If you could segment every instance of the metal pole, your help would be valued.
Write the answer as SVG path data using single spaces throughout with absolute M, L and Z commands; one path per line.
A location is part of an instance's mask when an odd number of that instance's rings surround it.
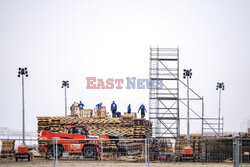
M 56 137 L 56 167 L 58 166 L 58 142 L 57 144 L 58 140 L 57 142 L 58 139 Z
M 145 149 L 144 154 L 145 158 L 144 156 L 145 160 L 145 167 L 149 166 L 148 165 L 147 154 L 147 139 L 144 140 L 145 144 Z
M 22 129 L 23 127 L 23 131 L 22 138 L 23 136 L 23 141 L 22 145 L 25 145 L 25 120 L 24 122 L 25 118 L 24 103 L 24 75 L 22 75 L 22 115 L 23 119 L 22 120 L 23 125 Z
M 189 125 L 190 127 L 189 120 L 189 76 L 187 76 L 187 146 L 190 147 L 190 128 Z
M 204 134 L 204 100 L 202 96 L 202 138 Z
M 55 167 L 56 163 L 55 165 L 55 139 L 53 139 L 53 166 Z
M 65 89 L 65 116 L 67 116 L 67 101 L 66 90 L 66 86 L 64 87 Z
M 179 80 L 180 82 L 179 75 L 179 48 L 177 48 L 178 50 L 177 56 L 178 56 L 177 71 L 177 79 L 178 77 L 177 84 L 177 90 L 178 88 L 177 93 L 177 99 L 178 97 L 177 104 L 177 108 L 178 116 L 177 114 L 178 118 L 178 123 L 177 127 L 178 125 L 177 130 L 177 138 L 181 137 L 180 136 L 180 112 L 179 103 L 180 99 L 179 94 Z
M 239 167 L 239 139 L 237 138 L 235 139 L 234 140 L 234 152 L 233 156 L 234 154 L 233 161 L 233 166 L 235 167 Z
M 222 129 L 221 134 L 224 135 L 224 117 L 222 117 Z
M 101 166 L 103 166 L 103 141 L 101 139 Z
M 218 134 L 220 137 L 220 119 L 221 115 L 220 117 L 221 113 L 221 88 L 219 88 L 219 110 L 218 123 Z

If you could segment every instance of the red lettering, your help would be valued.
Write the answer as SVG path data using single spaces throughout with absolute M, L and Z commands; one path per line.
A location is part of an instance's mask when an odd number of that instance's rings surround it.
M 110 78 L 106 80 L 106 89 L 113 89 L 114 87 L 114 82 L 113 84 L 114 80 L 115 79 Z
M 115 79 L 115 84 L 118 83 L 118 86 L 116 86 L 116 89 L 122 89 L 124 88 L 120 85 L 124 83 L 124 80 L 122 79 Z
M 86 89 L 96 89 L 96 85 L 93 83 L 96 81 L 96 77 L 86 77 L 87 83 Z
M 106 88 L 104 84 L 103 79 L 97 79 L 98 83 L 97 85 L 97 89 L 106 89 Z

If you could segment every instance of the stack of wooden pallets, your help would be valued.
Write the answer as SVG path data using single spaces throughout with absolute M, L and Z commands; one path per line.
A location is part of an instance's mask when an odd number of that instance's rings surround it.
M 122 117 L 127 118 L 137 118 L 137 113 L 134 112 L 130 113 L 126 113 L 126 111 Z
M 1 154 L 1 158 L 14 157 L 15 155 L 15 149 L 14 151 L 15 144 L 15 140 L 2 140 Z
M 217 136 L 203 136 L 203 137 L 199 134 L 192 134 L 194 135 L 190 135 L 190 145 L 193 149 L 194 154 L 198 155 L 197 156 L 197 161 L 218 162 L 220 162 L 230 158 L 232 158 L 233 148 L 233 139 L 237 136 L 228 135 L 224 135 L 219 137 Z M 186 135 L 183 135 L 175 141 L 175 156 L 176 160 L 179 160 L 183 148 L 187 143 L 186 139 Z
M 62 133 L 66 133 L 66 126 L 70 125 L 73 126 L 84 126 L 90 135 L 102 135 L 115 136 L 121 138 L 133 139 L 137 138 L 149 138 L 152 133 L 152 123 L 145 119 L 141 119 L 125 118 L 121 117 L 117 118 L 111 118 L 107 117 L 103 118 L 96 117 L 89 118 L 67 117 L 37 117 L 38 123 L 38 137 L 39 149 L 42 153 L 44 147 L 44 143 L 40 139 L 40 131 L 45 130 L 52 132 Z M 118 150 L 114 140 L 108 143 L 103 143 L 103 148 L 106 154 L 105 155 L 107 159 L 114 158 L 115 152 L 119 151 Z M 131 141 L 126 145 L 132 149 L 136 147 L 131 144 L 135 141 Z M 135 146 L 143 148 L 143 140 Z M 139 160 L 141 155 L 136 158 Z M 142 150 L 141 153 L 142 155 Z
M 97 110 L 98 112 L 97 108 L 91 109 L 81 109 L 78 107 L 79 103 L 75 102 L 71 105 L 71 117 L 84 118 L 99 117 L 108 117 L 108 111 L 107 113 L 106 108 L 104 105 L 98 113 Z

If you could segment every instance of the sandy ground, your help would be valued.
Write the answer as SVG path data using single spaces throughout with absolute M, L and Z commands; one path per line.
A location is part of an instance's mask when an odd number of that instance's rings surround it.
M 86 161 L 58 161 L 58 166 L 61 167 L 146 167 L 145 163 L 128 163 L 122 162 L 123 163 L 107 162 L 100 163 L 102 162 Z M 234 165 L 231 163 L 203 163 L 205 164 L 199 163 L 191 163 L 193 162 L 187 163 L 188 162 L 183 163 L 179 162 L 175 163 L 171 162 L 161 163 L 154 163 L 156 162 L 148 164 L 151 167 L 200 167 L 198 166 L 207 167 L 230 167 Z M 53 161 L 49 161 L 41 160 L 39 161 L 33 161 L 29 162 L 25 161 L 18 162 L 12 161 L 0 161 L 0 166 L 2 167 L 6 166 L 11 167 L 11 166 L 30 167 L 48 167 L 53 166 Z M 250 163 L 248 164 L 244 164 L 241 166 L 246 167 L 250 167 Z

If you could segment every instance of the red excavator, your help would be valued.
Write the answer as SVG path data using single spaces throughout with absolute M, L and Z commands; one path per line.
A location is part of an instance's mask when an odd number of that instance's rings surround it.
M 103 142 L 107 142 L 111 139 L 117 139 L 119 138 L 118 137 L 103 135 L 99 136 L 95 135 L 89 135 L 87 130 L 82 126 L 67 126 L 67 133 L 55 133 L 44 130 L 41 131 L 41 140 L 45 141 L 46 142 L 45 147 L 46 157 L 49 158 L 49 155 L 54 155 L 53 147 L 57 139 L 57 154 L 58 158 L 62 157 L 63 153 L 72 154 L 82 154 L 86 158 L 96 158 L 100 151 L 99 146 L 99 144 L 91 142 L 92 141 L 102 140 Z M 116 142 L 117 145 L 118 140 Z

